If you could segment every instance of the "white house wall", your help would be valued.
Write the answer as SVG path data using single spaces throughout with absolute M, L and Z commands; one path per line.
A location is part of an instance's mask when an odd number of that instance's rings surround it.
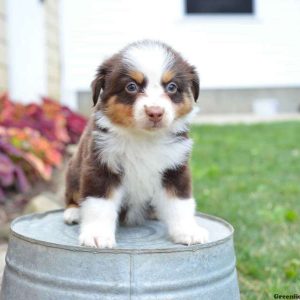
M 46 63 L 45 32 L 44 28 L 45 24 L 43 5 L 42 1 L 38 0 L 28 0 L 24 1 L 16 0 L 6 0 L 7 24 L 8 48 L 8 64 L 9 88 L 10 94 L 13 99 L 21 101 L 25 103 L 32 101 L 36 101 L 41 96 L 47 94 L 46 75 Z
M 255 4 L 255 14 L 246 16 L 240 15 L 210 15 L 186 16 L 184 12 L 184 0 L 154 0 L 150 1 L 132 0 L 62 0 L 63 32 L 62 40 L 63 44 L 64 69 L 63 76 L 63 101 L 74 106 L 77 91 L 87 91 L 94 75 L 96 66 L 100 64 L 102 60 L 128 43 L 137 39 L 152 38 L 167 42 L 183 53 L 189 60 L 197 66 L 201 77 L 201 85 L 203 89 L 220 89 L 300 86 L 300 0 L 257 0 Z

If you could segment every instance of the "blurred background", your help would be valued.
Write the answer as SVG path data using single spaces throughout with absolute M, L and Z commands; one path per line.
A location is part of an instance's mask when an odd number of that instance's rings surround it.
M 186 59 L 197 67 L 200 75 L 201 91 L 198 103 L 200 110 L 191 133 L 195 141 L 192 164 L 195 194 L 200 210 L 225 218 L 236 227 L 236 243 L 240 284 L 243 299 L 266 299 L 274 292 L 294 292 L 300 280 L 300 261 L 297 253 L 300 244 L 299 229 L 300 167 L 300 38 L 300 0 L 84 0 L 0 0 L 0 278 L 5 253 L 10 221 L 21 214 L 60 208 L 63 204 L 65 164 L 74 151 L 92 107 L 90 84 L 94 77 L 96 68 L 105 59 L 131 42 L 141 39 L 154 39 L 166 42 L 183 54 Z M 250 126 L 242 123 L 256 123 Z

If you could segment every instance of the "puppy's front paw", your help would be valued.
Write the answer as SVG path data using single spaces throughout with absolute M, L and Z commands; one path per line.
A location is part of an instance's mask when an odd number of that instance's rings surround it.
M 77 207 L 69 207 L 65 209 L 63 217 L 64 217 L 64 222 L 67 224 L 75 224 L 79 223 L 80 217 L 80 209 Z
M 112 248 L 116 246 L 115 236 L 114 233 L 102 232 L 98 232 L 98 233 L 92 230 L 83 230 L 80 235 L 79 237 L 79 241 L 81 245 L 90 247 L 99 248 Z
M 173 229 L 170 233 L 172 240 L 176 243 L 188 245 L 200 243 L 204 243 L 208 242 L 209 233 L 208 232 L 205 228 L 199 226 L 199 225 L 196 224 L 188 227 L 182 227 L 178 226 L 178 227 Z

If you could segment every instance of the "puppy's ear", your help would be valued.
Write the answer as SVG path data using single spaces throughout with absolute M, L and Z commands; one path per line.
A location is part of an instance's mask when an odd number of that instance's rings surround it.
M 92 97 L 94 105 L 95 106 L 99 98 L 100 93 L 102 89 L 104 89 L 105 82 L 106 68 L 104 65 L 101 65 L 97 70 L 96 78 L 92 81 L 91 85 L 92 91 Z
M 193 95 L 195 103 L 196 101 L 197 103 L 198 96 L 199 98 L 200 88 L 199 77 L 195 67 L 193 66 L 192 65 L 190 73 L 191 75 L 191 88 Z

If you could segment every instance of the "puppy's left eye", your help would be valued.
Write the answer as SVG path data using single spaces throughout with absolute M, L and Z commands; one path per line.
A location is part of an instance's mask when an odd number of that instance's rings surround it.
M 166 89 L 167 93 L 171 94 L 175 94 L 176 93 L 178 89 L 177 85 L 173 82 L 170 82 L 166 87 Z
M 125 89 L 126 89 L 127 92 L 133 94 L 137 92 L 138 90 L 138 88 L 136 84 L 137 83 L 131 82 L 127 84 Z

